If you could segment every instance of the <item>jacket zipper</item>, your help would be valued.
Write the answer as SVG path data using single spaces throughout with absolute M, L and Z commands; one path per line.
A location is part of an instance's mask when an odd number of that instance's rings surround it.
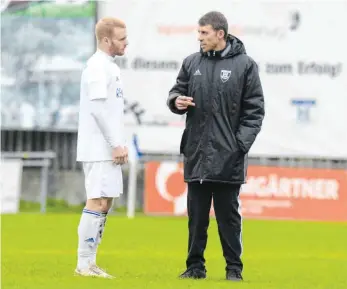
M 211 118 L 212 112 L 212 107 L 210 104 L 209 107 L 210 108 L 207 120 L 206 133 L 207 136 L 206 139 L 205 147 L 207 148 L 208 141 L 209 137 L 208 137 L 210 122 L 207 121 Z M 212 71 L 211 83 L 213 83 L 214 78 L 215 74 L 216 59 L 212 59 L 213 62 Z M 203 170 L 203 166 L 202 167 L 201 165 L 200 178 L 200 184 L 202 184 L 204 180 L 203 179 L 203 174 L 202 176 Z M 203 161 L 206 162 L 207 158 L 206 150 L 202 152 L 204 153 L 203 157 Z M 213 56 L 215 56 L 215 50 L 213 53 Z

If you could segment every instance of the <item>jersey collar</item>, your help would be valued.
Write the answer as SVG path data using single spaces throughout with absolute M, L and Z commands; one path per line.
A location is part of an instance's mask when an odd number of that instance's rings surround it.
M 96 54 L 112 62 L 114 61 L 114 58 L 101 50 L 102 49 L 97 49 Z

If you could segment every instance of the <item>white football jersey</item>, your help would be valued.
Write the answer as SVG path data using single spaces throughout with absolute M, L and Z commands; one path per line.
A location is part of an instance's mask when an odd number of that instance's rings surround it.
M 121 80 L 120 69 L 114 61 L 112 57 L 101 51 L 97 50 L 88 61 L 86 66 L 82 73 L 80 92 L 80 104 L 77 148 L 77 161 L 83 162 L 112 160 L 112 148 L 118 146 L 125 146 L 124 125 L 124 106 L 123 89 Z M 99 111 L 95 112 L 96 108 Z

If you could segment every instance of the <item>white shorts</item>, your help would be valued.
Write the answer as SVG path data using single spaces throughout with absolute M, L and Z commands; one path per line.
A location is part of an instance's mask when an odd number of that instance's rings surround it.
M 123 182 L 121 166 L 115 164 L 111 161 L 100 161 L 98 162 L 83 162 L 83 167 L 85 178 L 85 186 L 87 197 L 87 199 L 92 199 L 105 197 L 112 198 L 116 198 L 120 196 L 123 192 Z

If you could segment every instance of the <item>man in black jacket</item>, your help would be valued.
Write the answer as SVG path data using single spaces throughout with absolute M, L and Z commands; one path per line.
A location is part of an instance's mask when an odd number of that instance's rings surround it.
M 185 58 L 178 75 L 176 83 L 170 91 L 167 103 L 172 112 L 178 114 L 186 114 L 186 126 L 182 136 L 180 151 L 184 156 L 184 179 L 188 184 L 188 198 L 187 203 L 189 222 L 188 256 L 186 262 L 187 270 L 179 277 L 186 278 L 206 278 L 204 253 L 207 241 L 207 231 L 209 224 L 209 215 L 212 198 L 217 221 L 220 239 L 226 263 L 226 280 L 241 281 L 243 266 L 241 259 L 242 248 L 241 235 L 242 220 L 239 209 L 239 195 L 241 185 L 245 182 L 247 167 L 247 154 L 261 129 L 264 113 L 264 100 L 262 88 L 256 63 L 246 53 L 243 43 L 237 38 L 228 33 L 228 24 L 224 15 L 218 12 L 208 12 L 199 21 L 199 39 L 201 47 L 200 51 Z

